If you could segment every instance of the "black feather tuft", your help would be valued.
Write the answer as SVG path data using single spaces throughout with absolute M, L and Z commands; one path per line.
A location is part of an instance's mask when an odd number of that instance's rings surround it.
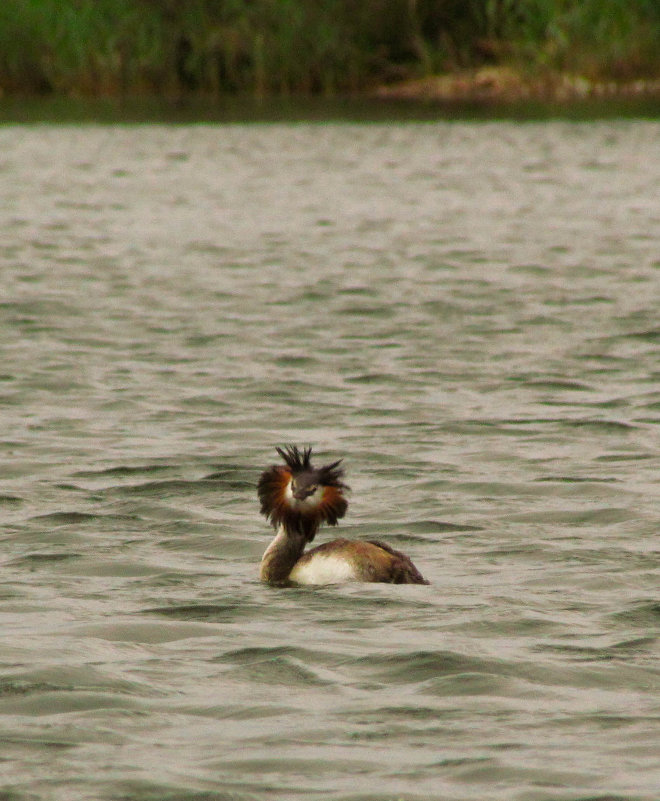
M 311 463 L 312 447 L 300 449 L 294 445 L 288 445 L 283 448 L 277 447 L 276 450 L 294 475 L 307 471 L 311 471 L 316 472 L 318 483 L 325 486 L 333 486 L 344 489 L 349 489 L 347 485 L 341 482 L 345 472 L 340 466 L 342 458 L 330 464 L 315 470 Z
M 344 469 L 339 466 L 343 460 L 341 459 L 328 465 L 321 467 L 318 471 L 318 477 L 319 484 L 327 486 L 333 486 L 342 489 L 350 489 L 345 483 L 341 482 L 344 475 Z
M 284 448 L 277 447 L 276 450 L 281 457 L 294 474 L 300 473 L 304 471 L 313 469 L 311 465 L 311 457 L 312 447 L 304 448 L 301 452 L 296 445 L 291 445 Z

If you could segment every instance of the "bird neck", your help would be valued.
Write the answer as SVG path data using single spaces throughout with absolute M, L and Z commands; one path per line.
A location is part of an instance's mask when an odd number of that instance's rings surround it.
M 266 550 L 262 558 L 260 569 L 260 577 L 262 581 L 275 585 L 285 584 L 294 566 L 303 553 L 306 544 L 311 538 L 291 527 L 287 527 L 285 523 L 280 523 L 276 535 Z

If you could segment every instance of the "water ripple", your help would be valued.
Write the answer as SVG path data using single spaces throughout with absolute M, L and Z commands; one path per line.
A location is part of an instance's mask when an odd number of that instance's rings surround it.
M 651 121 L 531 124 L 435 122 L 423 124 L 2 127 L 4 225 L 0 227 L 2 369 L 0 683 L 2 795 L 22 801 L 96 800 L 405 801 L 657 801 L 658 511 L 657 378 L 660 188 L 659 126 Z M 259 514 L 255 486 L 261 470 L 276 460 L 275 445 L 314 445 L 320 462 L 344 457 L 352 492 L 340 535 L 385 539 L 405 549 L 432 583 L 428 586 L 355 585 L 280 589 L 260 585 L 257 566 L 273 530 Z

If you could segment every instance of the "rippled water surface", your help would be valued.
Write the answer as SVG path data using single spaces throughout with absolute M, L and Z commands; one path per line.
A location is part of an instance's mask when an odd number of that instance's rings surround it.
M 0 796 L 13 801 L 88 799 L 411 801 L 656 801 L 660 784 L 658 646 L 660 195 L 660 124 L 636 123 L 504 123 L 0 127 L 1 414 L 0 511 Z M 339 531 L 350 537 L 381 537 L 412 556 L 431 586 L 354 585 L 274 590 L 257 582 L 257 565 L 271 533 L 258 512 L 254 483 L 280 443 L 314 444 L 321 461 L 345 457 L 352 503 Z

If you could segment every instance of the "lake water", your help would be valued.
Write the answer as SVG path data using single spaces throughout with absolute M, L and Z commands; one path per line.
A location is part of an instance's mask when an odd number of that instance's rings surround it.
M 1 408 L 0 517 L 0 797 L 9 801 L 291 801 L 657 801 L 660 784 L 659 557 L 660 123 L 639 121 L 601 122 L 74 126 L 0 127 L 0 398 Z M 409 553 L 431 586 L 354 585 L 274 590 L 257 582 L 258 561 L 272 534 L 258 511 L 255 481 L 283 443 L 313 444 L 320 463 L 344 456 L 351 503 L 339 535 L 380 538 Z

